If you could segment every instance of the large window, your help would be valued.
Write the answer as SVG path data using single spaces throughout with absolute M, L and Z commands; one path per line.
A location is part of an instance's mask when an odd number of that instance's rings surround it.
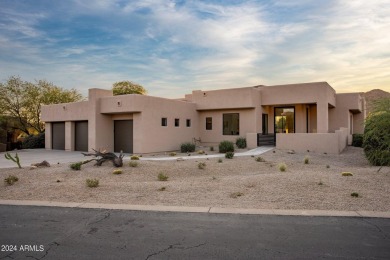
M 223 135 L 239 135 L 239 113 L 230 113 L 228 114 L 223 114 Z
M 206 117 L 206 130 L 212 130 L 212 117 Z
M 293 107 L 288 107 L 284 108 L 275 108 L 274 112 L 275 118 L 275 133 L 295 133 L 295 108 Z

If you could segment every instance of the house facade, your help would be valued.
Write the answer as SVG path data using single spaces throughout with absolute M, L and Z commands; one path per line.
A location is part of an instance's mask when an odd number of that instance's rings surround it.
M 234 141 L 239 137 L 246 137 L 249 149 L 265 144 L 276 144 L 276 148 L 332 153 L 340 153 L 352 140 L 352 133 L 363 133 L 363 124 L 365 116 L 365 101 L 359 93 L 336 94 L 335 90 L 326 82 L 251 87 L 205 91 L 197 90 L 181 99 L 170 99 L 132 94 L 128 95 L 113 96 L 111 90 L 89 89 L 88 101 L 44 106 L 42 110 L 42 119 L 46 125 L 46 149 L 57 149 L 73 151 L 85 151 L 95 149 L 103 149 L 110 151 L 142 154 L 156 152 L 180 150 L 180 144 L 197 140 L 203 145 L 215 145 L 224 140 Z

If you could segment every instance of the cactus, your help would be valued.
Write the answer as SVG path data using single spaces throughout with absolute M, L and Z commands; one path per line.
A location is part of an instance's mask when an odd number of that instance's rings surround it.
M 4 154 L 4 155 L 7 160 L 11 160 L 17 164 L 19 168 L 22 168 L 20 164 L 20 162 L 18 154 L 16 152 L 14 159 L 11 154 L 7 152 L 7 153 Z

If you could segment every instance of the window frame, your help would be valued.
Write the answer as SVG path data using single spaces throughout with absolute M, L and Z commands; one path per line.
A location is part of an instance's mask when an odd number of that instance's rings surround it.
M 166 117 L 162 117 L 161 120 L 161 126 L 163 127 L 167 127 L 168 125 L 168 121 Z
M 205 125 L 207 131 L 212 130 L 212 117 L 206 117 L 205 121 L 206 127 Z M 210 119 L 210 122 L 208 122 L 208 119 Z
M 186 119 L 186 127 L 191 127 L 191 119 Z
M 175 118 L 174 121 L 174 126 L 176 127 L 180 127 L 180 119 L 179 118 Z
M 223 113 L 222 116 L 222 135 L 227 136 L 239 136 L 240 132 L 240 113 Z M 238 126 L 237 126 L 238 128 L 236 132 L 237 133 L 231 134 L 227 134 L 226 135 L 224 126 L 225 120 L 225 116 L 227 116 L 228 115 L 237 115 L 238 119 Z

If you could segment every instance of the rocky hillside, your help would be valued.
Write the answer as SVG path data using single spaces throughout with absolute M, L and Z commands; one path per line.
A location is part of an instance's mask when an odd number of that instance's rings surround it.
M 373 101 L 374 101 L 381 98 L 390 98 L 390 93 L 379 89 L 374 89 L 372 90 L 367 92 L 363 94 L 366 100 L 367 104 L 366 109 L 367 107 L 367 116 L 372 109 L 372 105 Z

